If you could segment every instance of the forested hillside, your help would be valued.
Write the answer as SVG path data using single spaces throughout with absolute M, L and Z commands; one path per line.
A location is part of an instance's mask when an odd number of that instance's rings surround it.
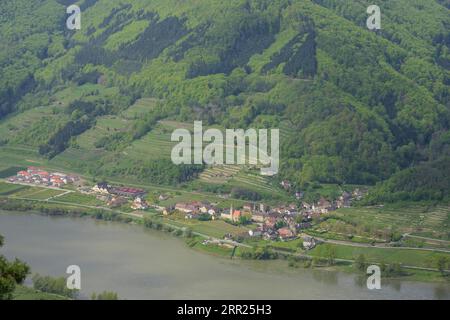
M 431 199 L 442 200 L 449 195 L 450 119 L 450 25 L 449 2 L 444 0 L 231 0 L 227 1 L 165 0 L 13 0 L 0 3 L 0 146 L 28 146 L 50 159 L 63 157 L 70 151 L 93 155 L 95 165 L 84 159 L 75 164 L 98 175 L 117 174 L 140 176 L 163 183 L 179 182 L 194 177 L 200 168 L 173 168 L 171 162 L 160 162 L 150 159 L 129 159 L 128 145 L 138 145 L 146 139 L 161 119 L 188 122 L 202 120 L 209 125 L 225 128 L 278 128 L 282 129 L 281 171 L 275 179 L 287 178 L 302 191 L 314 183 L 380 184 L 372 201 L 407 199 L 422 200 Z M 75 2 L 82 8 L 82 30 L 69 31 L 66 27 L 66 7 Z M 102 137 L 88 134 L 104 120 L 125 115 L 126 125 L 108 128 L 112 134 Z M 367 6 L 379 4 L 382 15 L 382 30 L 371 31 L 366 28 Z M 154 103 L 137 116 L 127 111 L 140 98 L 152 98 Z M 165 171 L 173 173 L 169 179 L 161 178 Z M 87 135 L 96 141 L 84 143 Z

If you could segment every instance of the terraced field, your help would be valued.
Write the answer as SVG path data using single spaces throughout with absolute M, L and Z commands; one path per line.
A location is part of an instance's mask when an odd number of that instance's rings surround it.
M 286 196 L 284 192 L 270 183 L 270 178 L 259 175 L 259 171 L 250 171 L 242 167 L 235 165 L 226 165 L 222 166 L 217 166 L 211 167 L 204 171 L 199 177 L 200 182 L 210 184 L 218 184 L 227 185 L 233 187 L 238 187 L 255 191 L 262 193 L 268 193 L 273 195 Z
M 130 125 L 130 121 L 116 116 L 105 116 L 97 119 L 96 125 L 79 136 L 78 135 L 77 141 L 81 148 L 83 148 L 91 152 L 96 149 L 95 146 L 95 142 L 102 138 L 118 132 L 126 131 L 126 130 Z
M 211 167 L 205 170 L 199 177 L 200 180 L 206 183 L 217 184 L 224 184 L 230 181 L 234 176 L 238 174 L 241 169 L 239 166 L 227 165 L 222 166 L 217 166 Z
M 392 206 L 387 206 L 383 208 L 348 208 L 337 210 L 333 215 L 344 217 L 346 221 L 354 223 L 357 225 L 369 225 L 374 228 L 379 229 L 395 229 L 404 233 L 425 234 L 431 237 L 442 238 L 447 238 L 448 234 L 450 217 L 450 206 L 438 205 L 440 206 L 406 205 L 404 207 Z
M 45 141 L 45 140 L 52 131 L 56 129 L 57 125 L 65 120 L 67 116 L 59 114 L 57 115 L 53 114 L 53 106 L 47 106 L 45 107 L 40 107 L 27 110 L 21 113 L 15 114 L 0 120 L 0 137 L 3 139 L 7 139 L 11 142 L 23 145 L 36 146 Z M 45 131 L 43 128 L 45 123 Z
M 269 178 L 262 176 L 258 175 L 258 173 L 249 173 L 243 170 L 241 170 L 238 174 L 233 177 L 230 182 L 230 185 L 251 189 L 267 193 L 273 193 L 282 194 L 281 190 L 276 188 L 269 183 Z
M 143 115 L 151 111 L 160 100 L 152 98 L 144 98 L 137 100 L 134 104 L 124 111 L 122 112 L 121 117 L 125 119 L 130 119 L 128 120 L 140 118 Z
M 80 86 L 72 86 L 58 92 L 53 96 L 56 100 L 58 105 L 65 106 L 69 104 L 73 101 L 82 97 L 88 97 L 95 96 L 95 94 L 104 95 L 113 95 L 118 93 L 118 88 L 114 87 L 106 87 L 102 85 L 98 84 L 87 83 Z
M 93 150 L 90 152 L 86 152 L 86 149 L 80 148 L 69 148 L 48 162 L 51 167 L 57 167 L 61 168 L 66 171 L 70 172 L 75 171 L 74 169 L 75 167 L 77 172 L 82 172 L 88 168 L 91 168 L 96 166 L 101 158 L 109 154 L 104 150 L 99 149 L 97 150 Z
M 158 127 L 140 139 L 135 141 L 128 147 L 122 153 L 128 158 L 141 160 L 143 159 L 147 160 L 162 159 L 170 159 L 173 146 L 177 143 L 171 141 L 171 133 L 167 132 L 164 132 L 162 128 Z

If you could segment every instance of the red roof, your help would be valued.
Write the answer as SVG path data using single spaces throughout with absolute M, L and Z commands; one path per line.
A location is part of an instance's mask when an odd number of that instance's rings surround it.
M 289 228 L 285 227 L 287 228 L 282 228 L 278 230 L 279 235 L 282 237 L 291 237 L 295 235 L 293 233 Z

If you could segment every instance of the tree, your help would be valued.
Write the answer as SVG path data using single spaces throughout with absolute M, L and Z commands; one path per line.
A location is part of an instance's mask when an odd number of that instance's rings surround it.
M 335 247 L 328 244 L 327 243 L 325 250 L 325 256 L 327 260 L 328 265 L 330 265 L 330 266 L 335 264 L 336 253 L 336 249 Z
M 438 270 L 442 273 L 440 274 L 444 274 L 448 264 L 448 258 L 443 256 L 439 256 L 437 259 L 436 263 Z
M 29 266 L 17 259 L 12 262 L 8 262 L 4 256 L 0 255 L 0 300 L 8 300 L 12 299 L 12 294 L 16 286 L 24 281 L 29 272 Z M 0 234 L 0 247 L 3 247 L 4 239 Z
M 67 284 L 66 278 L 62 277 L 55 278 L 48 276 L 42 276 L 38 274 L 35 274 L 32 279 L 33 281 L 33 285 L 34 289 L 44 292 L 60 295 L 73 299 L 77 297 L 79 291 L 75 289 L 68 289 Z
M 183 231 L 183 236 L 186 238 L 191 238 L 193 236 L 192 229 L 188 228 L 184 228 Z
M 360 254 L 355 261 L 355 266 L 357 269 L 361 271 L 365 271 L 366 267 L 366 259 L 364 255 L 362 254 Z
M 244 225 L 246 225 L 250 223 L 251 222 L 251 218 L 249 216 L 245 215 L 244 215 L 240 217 L 239 220 L 239 224 Z
M 101 293 L 97 294 L 94 292 L 91 296 L 91 300 L 118 300 L 118 295 L 116 292 L 108 291 L 104 291 Z

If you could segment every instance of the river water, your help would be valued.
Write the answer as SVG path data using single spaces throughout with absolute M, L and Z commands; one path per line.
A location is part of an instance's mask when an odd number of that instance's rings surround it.
M 89 297 L 91 293 L 109 290 L 117 292 L 121 299 L 450 299 L 450 285 L 438 284 L 403 281 L 382 281 L 382 290 L 368 290 L 364 279 L 356 275 L 330 271 L 287 268 L 287 261 L 250 261 L 232 260 L 210 256 L 188 248 L 183 241 L 163 232 L 145 229 L 138 226 L 80 218 L 50 217 L 29 213 L 0 212 L 0 233 L 5 237 L 6 245 L 0 249 L 0 253 L 9 258 L 17 257 L 29 264 L 33 271 L 44 275 L 65 276 L 66 268 L 70 265 L 78 265 L 81 269 L 81 297 Z

